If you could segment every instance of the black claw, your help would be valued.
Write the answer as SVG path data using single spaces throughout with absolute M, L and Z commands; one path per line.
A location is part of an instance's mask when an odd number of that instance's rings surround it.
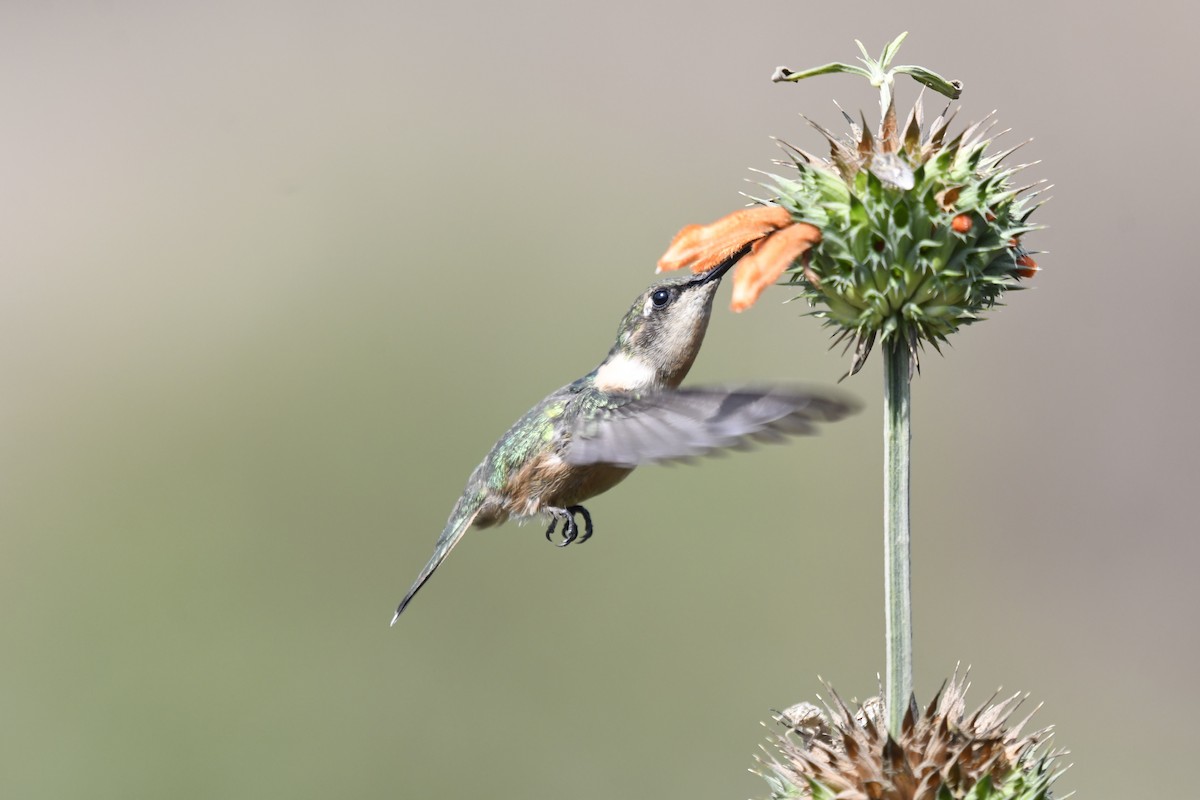
M 578 536 L 578 527 L 574 520 L 570 509 L 567 509 L 564 519 L 563 540 L 557 545 L 560 547 L 565 547 L 575 541 Z
M 577 540 L 581 543 L 586 541 L 592 536 L 594 531 L 592 520 L 589 513 L 586 508 L 580 505 L 575 505 L 566 510 L 572 514 L 577 514 L 583 518 L 585 527 L 584 534 Z
M 563 539 L 556 545 L 563 548 L 576 541 L 583 542 L 592 537 L 594 531 L 592 519 L 589 512 L 583 506 L 578 505 L 550 511 L 551 517 L 550 524 L 546 531 L 546 541 L 552 541 L 552 537 L 555 532 L 561 515 L 563 526 L 561 535 Z M 580 527 L 575 518 L 578 514 L 583 520 L 584 525 L 582 537 L 580 533 Z

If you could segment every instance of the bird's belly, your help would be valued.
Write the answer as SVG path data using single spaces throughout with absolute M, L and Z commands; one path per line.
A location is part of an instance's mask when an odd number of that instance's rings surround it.
M 582 467 L 571 467 L 574 473 L 573 480 L 564 482 L 561 492 L 561 498 L 556 498 L 553 504 L 560 507 L 576 504 L 609 490 L 619 483 L 632 472 L 632 468 L 622 467 L 606 464 L 596 464 Z
M 536 460 L 513 476 L 506 493 L 510 499 L 509 513 L 515 516 L 525 516 L 540 513 L 547 507 L 562 508 L 579 504 L 586 500 L 612 488 L 632 472 L 632 468 L 622 467 L 606 464 L 570 465 L 556 455 L 548 455 Z

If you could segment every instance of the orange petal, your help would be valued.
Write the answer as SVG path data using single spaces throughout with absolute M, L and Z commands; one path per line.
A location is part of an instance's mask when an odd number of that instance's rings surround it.
M 731 309 L 741 311 L 753 305 L 765 288 L 775 283 L 783 272 L 789 268 L 797 258 L 821 241 L 821 231 L 809 223 L 796 223 L 774 233 L 757 244 L 752 251 L 741 260 L 734 271 Z
M 683 228 L 674 238 L 665 254 L 659 259 L 657 271 L 662 272 L 688 267 L 695 273 L 706 272 L 727 259 L 746 245 L 792 223 L 792 218 L 787 210 L 778 206 L 759 206 L 733 212 L 708 225 L 690 225 Z
M 973 226 L 973 222 L 969 214 L 961 213 L 953 217 L 951 225 L 952 230 L 958 233 L 966 233 L 970 231 Z

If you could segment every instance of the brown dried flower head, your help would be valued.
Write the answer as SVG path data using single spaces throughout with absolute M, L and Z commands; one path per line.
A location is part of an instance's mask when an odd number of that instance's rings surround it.
M 969 683 L 957 673 L 922 712 L 913 702 L 904 720 L 899 740 L 890 738 L 882 700 L 872 697 L 853 711 L 833 690 L 824 710 L 805 702 L 778 714 L 775 720 L 786 729 L 774 739 L 775 756 L 764 764 L 763 776 L 772 787 L 772 798 L 814 798 L 824 800 L 1047 800 L 1051 781 L 1059 774 L 1051 771 L 1051 761 L 1061 754 L 1044 750 L 1049 737 L 1049 728 L 1021 735 L 1028 718 L 1010 727 L 1009 718 L 1027 696 L 1018 694 L 996 703 L 994 697 L 972 713 L 967 713 L 964 696 Z

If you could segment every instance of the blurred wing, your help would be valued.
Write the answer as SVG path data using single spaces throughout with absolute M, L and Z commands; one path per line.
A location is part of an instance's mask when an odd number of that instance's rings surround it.
M 666 390 L 631 400 L 594 418 L 571 439 L 563 458 L 573 464 L 607 463 L 629 467 L 656 461 L 693 458 L 724 449 L 749 447 L 750 443 L 779 441 L 786 435 L 814 434 L 816 423 L 836 421 L 857 410 L 857 402 L 838 394 L 783 388 L 757 389 L 690 388 L 675 390 Z

